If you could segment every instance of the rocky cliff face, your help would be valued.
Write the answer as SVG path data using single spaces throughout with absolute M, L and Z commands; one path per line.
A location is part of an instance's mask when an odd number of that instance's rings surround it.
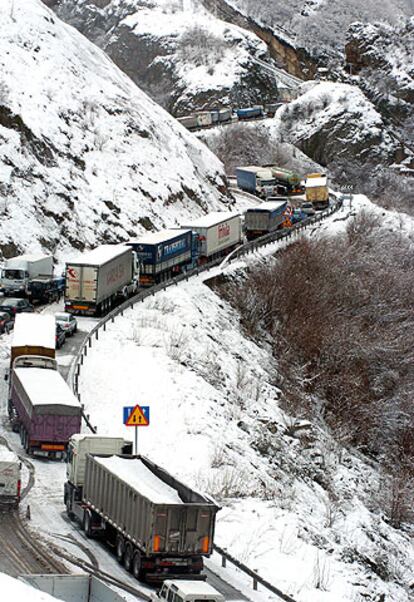
M 228 206 L 226 182 L 222 166 L 215 156 L 142 92 L 95 46 L 73 29 L 64 24 L 38 0 L 14 0 L 11 12 L 9 3 L 0 3 L 0 20 L 2 25 L 0 44 L 0 209 L 2 216 L 0 227 L 0 247 L 3 255 L 47 249 L 59 255 L 64 250 L 94 246 L 102 242 L 122 241 L 146 229 L 177 224 L 180 219 Z
M 267 58 L 267 47 L 253 33 L 245 31 L 236 25 L 226 23 L 207 11 L 198 0 L 184 2 L 180 0 L 162 1 L 132 0 L 128 2 L 120 2 L 113 0 L 81 0 L 75 4 L 70 0 L 61 0 L 57 3 L 51 1 L 58 16 L 75 27 L 106 52 L 119 67 L 158 103 L 176 116 L 207 106 L 222 105 L 226 106 L 233 105 L 240 106 L 275 100 L 278 95 L 276 82 L 261 66 L 254 62 L 255 58 Z

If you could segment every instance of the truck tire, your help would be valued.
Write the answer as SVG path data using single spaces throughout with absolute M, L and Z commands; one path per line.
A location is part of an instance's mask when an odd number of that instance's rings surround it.
M 125 549 L 125 545 L 124 538 L 120 535 L 117 536 L 116 545 L 116 556 L 119 563 L 122 564 L 123 562 L 124 553 Z
M 70 499 L 68 495 L 66 495 L 65 498 L 66 511 L 68 518 L 72 521 L 75 517 L 75 516 L 71 509 Z
M 23 425 L 21 423 L 20 425 L 19 431 L 20 433 L 20 441 L 23 447 L 24 447 L 24 436 L 25 430 Z
M 93 537 L 92 528 L 92 516 L 90 510 L 86 510 L 84 514 L 83 525 L 83 529 L 87 538 L 91 538 Z
M 123 560 L 124 568 L 129 572 L 131 572 L 134 552 L 133 547 L 131 543 L 127 542 L 125 546 L 124 556 Z
M 132 572 L 135 579 L 140 580 L 143 578 L 142 564 L 142 560 L 141 553 L 137 550 L 134 555 L 133 557 L 132 566 Z

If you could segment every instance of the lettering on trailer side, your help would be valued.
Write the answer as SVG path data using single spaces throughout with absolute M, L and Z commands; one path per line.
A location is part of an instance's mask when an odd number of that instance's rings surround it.
M 229 237 L 231 229 L 229 224 L 227 223 L 223 223 L 218 226 L 218 239 L 221 240 Z
M 124 278 L 125 270 L 124 264 L 118 264 L 118 265 L 114 267 L 108 272 L 107 277 L 107 285 L 116 283 L 122 279 Z

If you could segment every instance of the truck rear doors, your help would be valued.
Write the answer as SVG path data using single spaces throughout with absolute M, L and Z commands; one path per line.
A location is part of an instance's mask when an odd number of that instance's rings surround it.
M 76 301 L 96 302 L 97 287 L 97 269 L 95 266 L 91 266 L 68 264 L 66 268 L 66 287 L 65 298 Z

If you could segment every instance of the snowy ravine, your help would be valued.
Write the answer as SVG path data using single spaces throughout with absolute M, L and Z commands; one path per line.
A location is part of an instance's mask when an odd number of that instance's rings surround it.
M 74 29 L 64 24 L 39 0 L 1 0 L 0 5 L 1 36 L 0 41 L 0 209 L 2 217 L 0 227 L 0 249 L 6 257 L 25 251 L 49 250 L 59 256 L 68 251 L 129 238 L 148 228 L 176 224 L 180 219 L 203 214 L 209 210 L 225 209 L 229 202 L 222 165 L 212 153 L 151 100 L 98 49 Z
M 84 360 L 80 378 L 81 398 L 101 434 L 119 434 L 132 439 L 133 435 L 122 423 L 122 407 L 139 403 L 151 407 L 151 426 L 139 430 L 139 452 L 146 455 L 192 485 L 213 494 L 223 507 L 217 518 L 216 542 L 300 602 L 337 602 L 355 600 L 376 601 L 381 593 L 394 602 L 409 602 L 408 586 L 413 582 L 414 549 L 408 533 L 392 529 L 373 509 L 372 499 L 379 477 L 376 469 L 359 456 L 340 450 L 327 434 L 302 423 L 307 441 L 302 440 L 294 420 L 282 412 L 278 403 L 283 393 L 276 365 L 264 341 L 262 349 L 242 334 L 237 314 L 204 283 L 205 276 L 195 278 L 150 298 L 114 321 L 92 346 Z M 363 208 L 379 212 L 365 197 L 355 197 L 352 208 L 346 207 L 319 228 L 308 231 L 310 236 L 337 235 L 345 227 L 351 213 Z M 413 235 L 413 219 L 402 224 L 398 214 L 387 212 L 384 223 L 409 236 Z M 270 249 L 226 270 L 242 269 L 259 261 L 271 261 Z M 328 480 L 335 495 L 335 501 L 323 486 Z

